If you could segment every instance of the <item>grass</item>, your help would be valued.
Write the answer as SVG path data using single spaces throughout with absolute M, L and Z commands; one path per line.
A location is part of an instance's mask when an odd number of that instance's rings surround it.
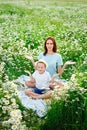
M 19 77 L 20 75 L 25 74 L 24 70 L 28 68 L 31 72 L 31 74 L 34 70 L 34 69 L 31 62 L 29 60 L 25 59 L 24 55 L 28 54 L 33 56 L 35 61 L 36 60 L 39 53 L 43 51 L 43 45 L 46 38 L 46 37 L 51 36 L 50 35 L 54 37 L 57 43 L 58 51 L 62 56 L 63 58 L 63 62 L 67 61 L 68 60 L 76 61 L 76 65 L 74 66 L 67 66 L 67 67 L 61 78 L 67 79 L 70 80 L 73 75 L 77 75 L 74 78 L 74 84 L 70 83 L 71 86 L 75 87 L 87 88 L 87 81 L 86 79 L 87 75 L 86 70 L 87 72 L 87 50 L 86 52 L 87 44 L 87 1 L 85 0 L 76 0 L 78 1 L 72 0 L 73 1 L 67 0 L 53 0 L 45 0 L 43 1 L 37 0 L 31 1 L 33 0 L 0 0 L 0 91 L 0 99 L 1 97 L 0 114 L 1 119 L 0 122 L 0 127 L 2 130 L 1 121 L 6 121 L 7 119 L 9 120 L 10 115 L 7 113 L 5 118 L 5 113 L 4 109 L 5 109 L 9 110 L 7 106 L 3 106 L 3 97 L 4 99 L 6 93 L 9 92 L 9 96 L 13 98 L 10 92 L 10 89 L 7 91 L 4 90 L 4 87 L 8 88 L 7 85 L 8 87 L 7 81 L 9 82 Z M 22 112 L 23 119 L 21 120 L 21 124 L 25 130 L 32 128 L 32 130 L 37 129 L 42 122 L 43 125 L 42 120 L 41 120 L 36 117 L 36 115 L 34 119 L 32 112 L 30 111 L 25 110 L 26 116 L 25 114 L 24 116 Z M 61 111 L 61 110 L 65 111 L 65 107 L 63 107 L 63 100 L 61 100 L 58 105 L 57 103 L 54 108 L 52 105 L 52 111 L 51 109 L 49 113 L 48 116 L 53 122 L 53 119 L 49 115 L 51 114 L 54 119 L 56 115 L 51 112 L 55 112 L 59 107 L 59 111 L 57 111 L 58 117 L 62 116 Z M 75 103 L 71 105 L 72 113 L 77 108 Z M 70 104 L 68 104 L 67 110 L 65 114 L 67 113 L 70 115 L 69 111 L 70 107 Z M 21 105 L 17 102 L 16 106 L 17 105 L 19 105 L 20 110 L 22 111 Z M 26 120 L 27 117 L 28 121 L 33 125 L 31 127 Z M 52 124 L 54 124 L 51 128 L 53 129 L 57 120 Z M 73 95 L 70 100 L 73 100 L 74 96 L 78 96 L 73 94 Z M 72 130 L 74 129 L 75 130 L 76 127 L 72 126 Z M 35 121 L 38 125 L 34 126 Z M 85 99 L 85 104 L 86 106 L 87 102 Z M 11 103 L 9 108 L 13 106 Z M 29 119 L 27 116 L 30 113 Z M 33 118 L 33 120 L 31 120 L 31 115 Z M 11 127 L 10 125 L 8 129 L 12 128 Z M 71 94 L 69 91 L 69 95 L 71 96 Z M 76 130 L 78 130 L 78 126 L 77 126 Z M 4 126 L 3 129 L 7 129 Z M 14 86 L 13 83 L 11 87 Z M 20 125 L 21 130 L 22 130 L 21 126 Z M 17 100 L 17 98 L 14 99 Z M 4 113 L 4 118 L 3 116 Z M 66 114 L 65 117 L 67 116 Z M 67 119 L 68 121 L 68 116 Z M 83 130 L 85 129 L 80 129 Z
M 4 55 L 8 55 L 9 52 L 8 49 L 10 45 L 12 52 L 10 53 L 19 53 L 21 49 L 19 45 L 18 47 L 19 42 L 23 41 L 22 42 L 22 47 L 27 47 L 27 48 L 24 48 L 25 52 L 28 47 L 29 46 L 30 49 L 38 48 L 38 46 L 42 46 L 41 47 L 43 51 L 42 45 L 44 42 L 45 38 L 50 35 L 54 36 L 55 40 L 56 39 L 59 50 L 63 57 L 63 61 L 69 60 L 73 60 L 77 62 L 78 62 L 80 59 L 81 65 L 83 61 L 86 54 L 86 51 L 84 46 L 86 46 L 86 33 L 87 13 L 86 15 L 87 10 L 86 5 L 86 1 L 73 2 L 73 1 L 68 2 L 66 1 L 44 1 L 40 2 L 39 0 L 35 0 L 34 2 L 30 1 L 18 1 L 14 0 L 16 1 L 1 1 L 0 7 L 1 35 L 1 42 L 4 49 L 6 54 Z M 84 51 L 83 55 L 82 51 Z M 37 52 L 36 55 L 38 55 Z M 10 54 L 13 55 L 15 54 Z

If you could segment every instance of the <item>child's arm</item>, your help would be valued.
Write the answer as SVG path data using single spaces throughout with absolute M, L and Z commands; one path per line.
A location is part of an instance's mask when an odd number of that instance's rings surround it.
M 32 76 L 30 72 L 31 71 L 25 70 L 26 73 L 31 77 Z
M 30 77 L 31 82 L 35 82 L 35 80 L 31 74 L 30 71 L 26 70 L 25 71 Z

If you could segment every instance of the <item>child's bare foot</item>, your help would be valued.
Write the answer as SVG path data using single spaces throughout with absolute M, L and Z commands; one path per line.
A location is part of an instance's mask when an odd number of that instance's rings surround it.
M 49 91 L 44 94 L 38 94 L 31 91 L 27 91 L 29 92 L 27 94 L 26 92 L 24 93 L 30 97 L 34 98 L 35 99 L 46 99 L 51 98 L 51 94 L 53 94 Z
M 43 94 L 38 94 L 31 91 L 26 92 L 25 90 L 25 94 L 32 98 L 37 99 L 43 98 Z

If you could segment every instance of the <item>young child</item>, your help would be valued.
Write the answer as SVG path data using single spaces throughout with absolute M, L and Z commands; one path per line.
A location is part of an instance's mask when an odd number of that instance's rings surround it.
M 35 72 L 31 75 L 29 71 L 24 71 L 27 72 L 30 76 L 30 80 L 27 81 L 27 86 L 29 86 L 33 88 L 33 91 L 28 89 L 26 91 L 25 89 L 25 94 L 33 98 L 50 98 L 51 97 L 51 93 L 50 88 L 51 84 L 55 83 L 54 82 L 54 78 L 58 75 L 54 75 L 51 79 L 50 73 L 49 75 L 49 72 L 46 71 L 47 66 L 48 66 L 46 62 L 45 61 L 40 59 L 36 64 L 36 68 Z M 62 86 L 62 84 L 60 83 L 58 84 Z

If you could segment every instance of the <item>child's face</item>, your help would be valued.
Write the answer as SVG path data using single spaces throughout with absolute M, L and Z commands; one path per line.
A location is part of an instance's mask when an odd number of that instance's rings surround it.
M 45 72 L 46 67 L 44 63 L 39 62 L 37 65 L 37 69 L 39 72 L 41 74 Z

